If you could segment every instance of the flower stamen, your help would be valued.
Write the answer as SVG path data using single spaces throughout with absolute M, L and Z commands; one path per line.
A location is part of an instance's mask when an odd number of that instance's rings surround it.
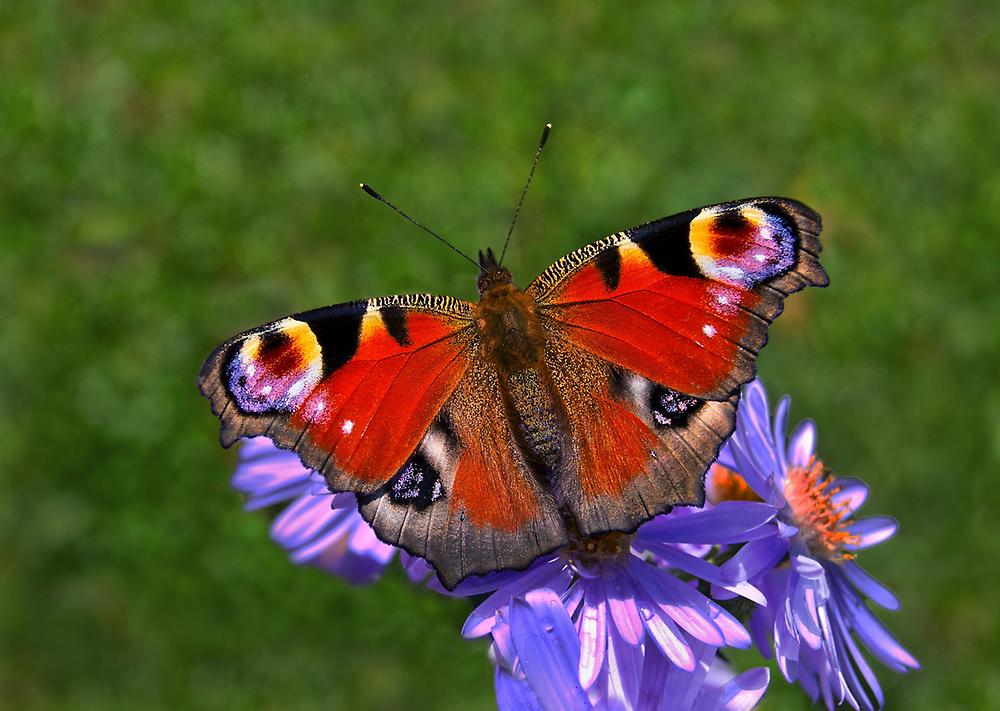
M 717 504 L 723 501 L 761 501 L 760 497 L 756 494 L 741 475 L 729 468 L 717 462 L 710 468 L 707 484 L 707 497 L 712 504 Z
M 791 465 L 785 475 L 784 494 L 802 536 L 812 553 L 837 562 L 853 559 L 855 554 L 846 548 L 860 542 L 860 537 L 846 529 L 850 514 L 848 501 L 836 502 L 835 497 L 840 491 L 839 485 L 832 485 L 821 461 L 813 457 L 805 467 Z

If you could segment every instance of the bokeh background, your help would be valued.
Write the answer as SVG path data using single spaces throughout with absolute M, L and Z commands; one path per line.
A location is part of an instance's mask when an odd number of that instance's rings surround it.
M 235 457 L 217 446 L 217 424 L 193 385 L 200 363 L 218 342 L 240 330 L 297 310 L 373 295 L 423 290 L 473 298 L 476 277 L 468 265 L 359 192 L 362 178 L 469 251 L 501 242 L 542 123 L 556 126 L 507 260 L 523 284 L 561 254 L 612 231 L 693 206 L 757 194 L 793 195 L 822 212 L 829 287 L 793 297 L 759 362 L 771 392 L 793 394 L 793 416 L 816 418 L 823 456 L 836 471 L 866 478 L 873 489 L 866 511 L 895 515 L 902 525 L 896 541 L 863 554 L 862 562 L 901 595 L 903 611 L 882 615 L 925 666 L 904 679 L 880 672 L 895 709 L 1000 708 L 998 596 L 1000 419 L 1000 305 L 998 301 L 1000 14 L 990 3 L 529 3 L 38 0 L 0 3 L 0 620 L 0 706 L 26 709 L 327 708 L 490 709 L 494 695 L 485 646 L 458 637 L 468 605 L 411 587 L 396 568 L 373 588 L 353 589 L 314 570 L 294 568 L 267 538 L 267 516 L 243 514 L 228 481 Z M 803 695 L 775 680 L 765 708 L 806 708 Z

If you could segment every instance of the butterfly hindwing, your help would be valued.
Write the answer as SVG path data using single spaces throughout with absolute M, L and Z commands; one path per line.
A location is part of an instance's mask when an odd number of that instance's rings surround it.
M 703 400 L 680 393 L 613 365 L 562 339 L 550 339 L 547 355 L 561 399 L 565 403 L 575 454 L 558 478 L 558 489 L 582 536 L 613 530 L 628 530 L 677 504 L 701 506 L 704 499 L 703 476 L 734 424 L 736 395 L 722 401 Z
M 540 481 L 525 460 L 510 428 L 496 371 L 484 360 L 477 357 L 399 475 L 378 491 L 361 499 L 361 513 L 384 539 L 430 561 L 444 585 L 450 588 L 466 577 L 505 568 L 524 568 L 539 555 L 567 543 L 566 533 L 550 489 Z

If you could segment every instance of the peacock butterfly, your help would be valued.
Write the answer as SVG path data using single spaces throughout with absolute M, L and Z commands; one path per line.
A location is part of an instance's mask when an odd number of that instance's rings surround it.
M 704 503 L 704 473 L 733 429 L 739 387 L 753 378 L 756 357 L 786 296 L 807 286 L 825 286 L 829 280 L 818 261 L 820 217 L 808 207 L 791 199 L 761 196 L 694 209 L 613 234 L 559 259 L 521 291 L 491 249 L 479 254 L 479 303 L 425 294 L 379 297 L 298 313 L 239 334 L 219 346 L 204 363 L 197 384 L 221 422 L 221 442 L 226 448 L 242 437 L 267 436 L 324 476 L 331 490 L 356 492 L 360 511 L 381 539 L 428 560 L 449 589 L 470 575 L 526 566 L 541 553 L 611 531 L 627 531 L 675 505 Z M 548 134 L 546 126 L 528 183 Z M 398 210 L 365 185 L 371 195 Z

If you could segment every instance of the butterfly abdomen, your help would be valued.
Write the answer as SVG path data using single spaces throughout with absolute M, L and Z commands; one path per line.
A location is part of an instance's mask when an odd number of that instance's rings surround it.
M 527 462 L 532 466 L 536 475 L 552 486 L 554 477 L 563 467 L 565 455 L 572 450 L 565 409 L 546 371 L 540 368 L 501 374 L 501 383 L 504 390 L 509 419 L 513 425 L 514 434 Z M 554 491 L 558 498 L 558 491 Z

